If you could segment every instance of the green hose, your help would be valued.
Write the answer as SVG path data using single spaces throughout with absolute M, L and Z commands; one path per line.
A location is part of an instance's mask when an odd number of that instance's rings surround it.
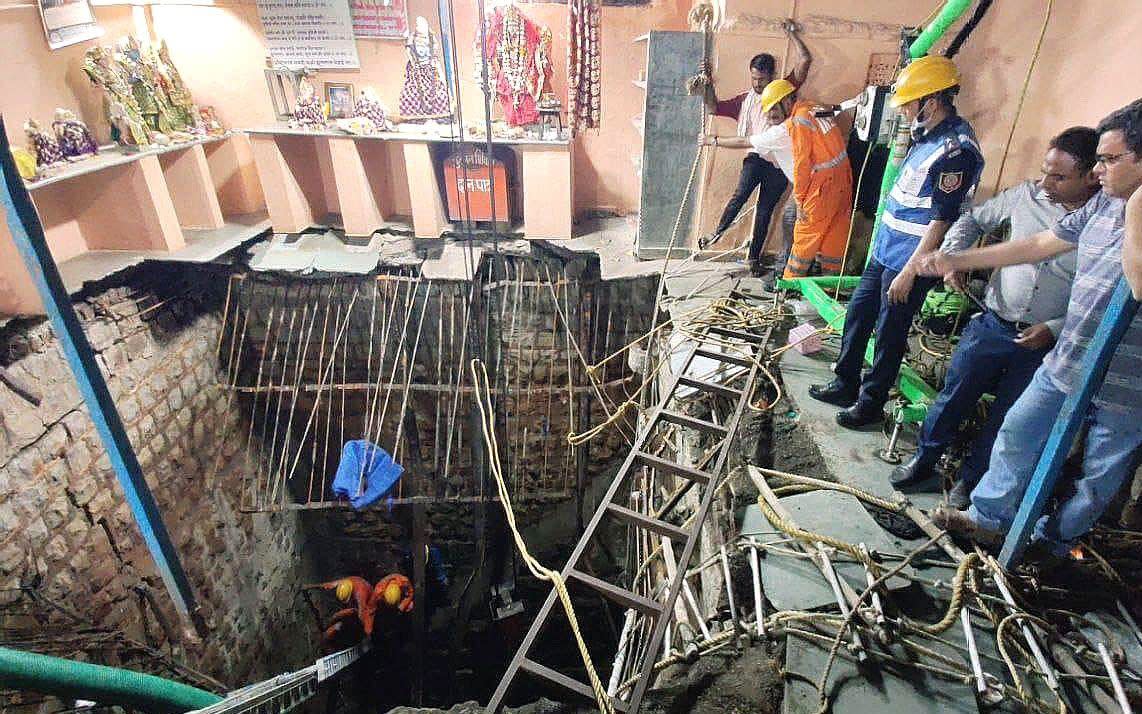
M 926 26 L 922 32 L 909 47 L 909 53 L 912 59 L 917 59 L 926 55 L 934 44 L 946 31 L 951 25 L 955 23 L 972 4 L 972 0 L 948 0 L 935 19 Z
M 149 712 L 178 713 L 206 707 L 222 700 L 218 695 L 177 682 L 134 671 L 80 662 L 34 653 L 0 647 L 0 686 L 11 689 L 29 690 L 69 699 L 85 699 L 112 705 L 126 705 Z
M 948 0 L 934 20 L 928 24 L 917 38 L 909 45 L 909 55 L 913 60 L 925 56 L 934 44 L 967 10 L 972 4 L 972 0 Z M 880 226 L 888 195 L 894 184 L 907 151 L 900 152 L 898 157 L 896 150 L 899 138 L 895 133 L 889 147 L 889 159 L 883 175 L 881 189 L 871 238 L 866 260 L 866 264 L 872 257 L 877 233 Z M 900 147 L 907 149 L 906 143 Z

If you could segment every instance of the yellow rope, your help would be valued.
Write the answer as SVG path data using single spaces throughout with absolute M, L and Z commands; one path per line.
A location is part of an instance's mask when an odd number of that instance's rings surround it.
M 1019 122 L 1033 72 L 1036 65 L 1049 24 L 1053 7 L 1053 0 L 1048 0 L 1046 10 L 1038 39 L 1024 80 L 1014 116 L 996 177 L 996 181 L 993 187 L 993 194 L 998 192 L 1003 173 L 1015 132 Z
M 509 491 L 503 476 L 493 418 L 490 397 L 490 384 L 485 365 L 478 359 L 473 359 L 470 364 L 475 389 L 476 403 L 480 413 L 484 442 L 490 454 L 489 466 L 496 483 L 506 520 L 522 559 L 532 574 L 538 579 L 551 582 L 556 591 L 566 613 L 569 625 L 576 641 L 599 710 L 605 714 L 613 714 L 614 709 L 596 670 L 581 631 L 565 582 L 559 572 L 545 567 L 529 552 L 517 525 L 514 510 L 511 504 Z

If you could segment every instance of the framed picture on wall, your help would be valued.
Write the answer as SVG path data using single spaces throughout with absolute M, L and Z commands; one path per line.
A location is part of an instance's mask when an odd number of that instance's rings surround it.
M 353 85 L 349 83 L 325 82 L 324 87 L 326 102 L 329 108 L 329 119 L 351 118 L 354 113 L 354 100 Z

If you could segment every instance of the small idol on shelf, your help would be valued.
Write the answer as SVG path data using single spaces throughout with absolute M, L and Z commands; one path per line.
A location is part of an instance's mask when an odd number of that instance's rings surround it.
M 362 88 L 357 97 L 354 113 L 356 118 L 368 119 L 376 127 L 376 131 L 384 131 L 392 129 L 392 121 L 399 123 L 400 119 L 399 115 L 390 116 L 381 102 L 375 90 L 367 86 Z
M 56 108 L 52 127 L 59 144 L 60 149 L 65 159 L 73 161 L 96 155 L 98 151 L 98 146 L 85 123 L 78 119 L 73 111 L 62 108 Z
M 24 124 L 25 131 L 36 157 L 37 163 L 40 168 L 48 168 L 61 163 L 65 160 L 58 141 L 52 134 L 42 129 L 34 119 L 30 119 Z
M 427 20 L 423 17 L 417 17 L 406 47 L 408 59 L 406 65 L 404 82 L 399 100 L 399 109 L 405 120 L 409 122 L 443 120 L 451 117 L 451 104 L 448 92 L 443 80 L 443 73 L 436 55 L 437 43 L 429 28 Z
M 326 118 L 322 102 L 311 83 L 303 77 L 299 82 L 298 89 L 298 94 L 291 126 L 307 129 L 324 129 L 326 125 Z
M 199 107 L 195 106 L 195 113 L 198 119 L 198 126 L 201 131 L 207 135 L 214 136 L 219 136 L 225 134 L 226 130 L 222 123 L 218 118 L 215 108 L 212 106 Z

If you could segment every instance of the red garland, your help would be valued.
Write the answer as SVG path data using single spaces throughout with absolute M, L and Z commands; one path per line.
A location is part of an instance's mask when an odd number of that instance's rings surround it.
M 568 120 L 573 131 L 600 127 L 601 88 L 600 35 L 600 0 L 569 0 L 568 11 L 569 35 L 568 54 Z

